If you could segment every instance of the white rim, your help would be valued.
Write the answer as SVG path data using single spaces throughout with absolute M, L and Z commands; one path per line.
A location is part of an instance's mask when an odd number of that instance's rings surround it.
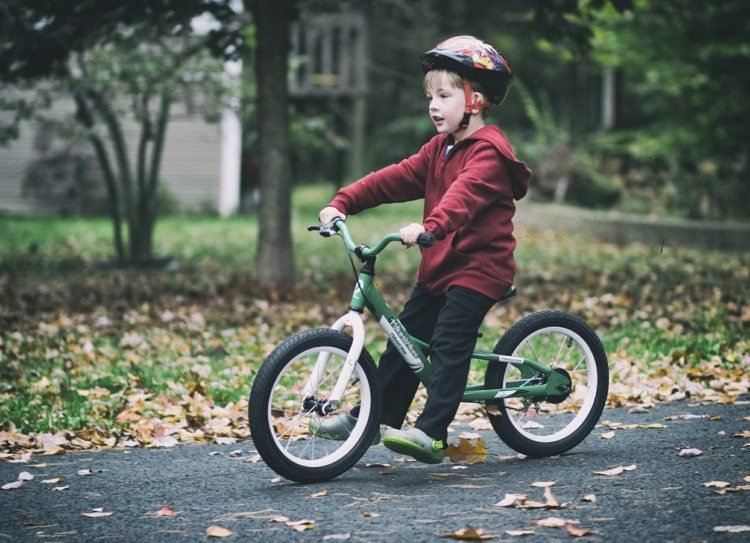
M 510 416 L 507 409 L 508 418 L 517 431 L 525 437 L 533 441 L 546 443 L 565 439 L 578 429 L 590 412 L 594 404 L 597 389 L 595 385 L 598 381 L 598 373 L 595 361 L 595 357 L 589 346 L 580 335 L 565 327 L 546 327 L 535 332 L 525 338 L 514 351 L 514 356 L 536 336 L 547 333 L 558 333 L 573 340 L 583 354 L 582 360 L 575 366 L 577 367 L 584 363 L 587 377 L 587 390 L 582 404 L 576 416 L 563 428 L 552 434 L 542 435 L 532 433 L 523 428 L 514 417 Z M 507 368 L 504 377 L 504 383 L 507 377 Z
M 296 464 L 307 467 L 324 467 L 336 462 L 348 454 L 359 440 L 364 432 L 371 408 L 371 399 L 369 386 L 359 386 L 360 415 L 348 439 L 344 441 L 331 453 L 316 459 L 309 459 L 298 456 L 289 450 L 289 446 L 303 440 L 306 442 L 301 451 L 303 453 L 315 450 L 315 443 L 321 441 L 329 444 L 333 441 L 314 437 L 297 439 L 293 438 L 282 441 L 275 430 L 272 433 L 277 449 L 285 456 Z M 344 350 L 329 347 L 316 347 L 305 351 L 292 358 L 279 374 L 273 385 L 272 394 L 267 413 L 269 428 L 274 429 L 274 419 L 272 415 L 273 401 L 273 393 L 276 389 L 281 378 L 296 361 L 324 350 L 330 352 L 344 361 L 347 354 Z M 368 383 L 367 377 L 361 365 L 357 363 L 353 375 L 353 381 L 357 380 L 361 383 Z M 310 415 L 302 411 L 300 406 L 296 421 L 311 420 Z M 330 374 L 327 374 L 326 382 L 330 380 Z M 331 387 L 336 383 L 334 378 Z M 300 379 L 306 378 L 300 375 Z

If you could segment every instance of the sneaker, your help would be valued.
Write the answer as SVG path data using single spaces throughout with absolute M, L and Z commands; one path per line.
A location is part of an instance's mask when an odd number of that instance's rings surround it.
M 440 464 L 443 460 L 443 451 L 444 445 L 443 441 L 433 439 L 422 431 L 416 428 L 412 428 L 405 430 L 389 429 L 385 433 L 383 439 L 383 443 L 389 450 L 410 456 L 421 462 L 431 464 Z
M 347 413 L 341 414 L 331 418 L 313 420 L 309 423 L 308 427 L 311 433 L 320 438 L 338 441 L 344 441 L 348 439 L 357 421 L 356 418 Z M 375 445 L 379 443 L 381 438 L 381 433 L 378 429 L 373 439 L 371 445 Z

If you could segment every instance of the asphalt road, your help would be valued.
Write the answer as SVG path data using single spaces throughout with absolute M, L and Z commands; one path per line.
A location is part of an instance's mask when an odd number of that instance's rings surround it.
M 606 409 L 601 421 L 639 425 L 631 429 L 615 429 L 612 439 L 600 437 L 612 428 L 600 425 L 577 449 L 560 457 L 540 460 L 520 459 L 490 431 L 481 432 L 488 450 L 487 462 L 468 465 L 445 463 L 434 467 L 405 461 L 381 446 L 373 447 L 355 469 L 325 484 L 305 485 L 276 480 L 276 475 L 261 462 L 253 462 L 254 449 L 251 441 L 228 446 L 184 445 L 168 449 L 105 450 L 46 457 L 34 456 L 30 464 L 0 463 L 0 485 L 14 481 L 23 470 L 35 476 L 18 489 L 0 491 L 0 542 L 172 542 L 213 541 L 304 542 L 337 541 L 396 542 L 451 541 L 441 536 L 471 526 L 498 541 L 548 542 L 578 540 L 563 527 L 540 527 L 536 521 L 554 517 L 576 522 L 570 527 L 591 531 L 581 540 L 615 542 L 748 542 L 750 533 L 715 532 L 717 526 L 750 525 L 750 492 L 741 490 L 722 493 L 703 484 L 721 480 L 733 488 L 750 483 L 750 439 L 732 436 L 750 429 L 750 401 L 727 405 L 691 405 L 685 402 L 657 406 L 647 413 L 630 414 L 624 409 Z M 536 482 L 556 482 L 549 490 L 564 507 L 557 509 L 526 509 L 496 506 L 508 493 L 527 495 L 527 500 L 546 502 L 543 488 L 531 486 Z M 210 538 L 205 534 L 212 525 L 232 532 L 224 539 Z M 636 467 L 610 477 L 593 473 L 621 466 Z M 678 453 L 686 447 L 704 451 L 699 457 L 681 457 Z M 310 529 L 296 532 L 293 521 L 315 521 Z M 177 513 L 173 516 L 156 516 L 164 506 Z M 83 516 L 99 508 L 107 516 Z M 510 535 L 505 531 L 534 531 L 529 535 Z M 92 475 L 79 475 L 79 470 L 90 470 Z M 62 476 L 63 481 L 45 482 Z M 455 434 L 467 428 L 458 425 Z

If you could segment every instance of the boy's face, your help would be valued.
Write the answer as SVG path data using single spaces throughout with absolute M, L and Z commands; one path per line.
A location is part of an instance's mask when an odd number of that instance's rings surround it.
M 429 105 L 428 112 L 439 134 L 453 134 L 459 130 L 459 126 L 464 114 L 465 104 L 465 97 L 463 88 L 456 87 L 448 74 L 444 72 L 438 72 L 435 77 L 430 79 L 426 91 Z

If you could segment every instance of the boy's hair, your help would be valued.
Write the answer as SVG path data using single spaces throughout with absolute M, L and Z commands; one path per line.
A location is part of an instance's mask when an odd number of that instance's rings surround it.
M 426 93 L 429 88 L 435 85 L 438 78 L 441 75 L 445 74 L 453 86 L 459 89 L 463 89 L 463 84 L 464 78 L 459 74 L 451 70 L 443 69 L 433 69 L 426 72 L 423 81 L 423 87 Z M 480 83 L 474 80 L 468 79 L 472 91 L 480 93 L 485 101 L 489 102 L 488 98 Z M 487 109 L 482 109 L 481 113 L 483 117 L 487 114 Z

